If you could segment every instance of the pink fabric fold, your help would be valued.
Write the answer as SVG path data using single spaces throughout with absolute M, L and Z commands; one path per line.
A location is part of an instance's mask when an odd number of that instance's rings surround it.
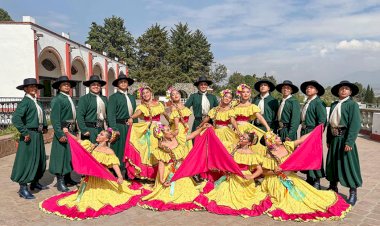
M 172 203 L 166 203 L 160 200 L 151 200 L 149 201 L 140 201 L 138 205 L 143 207 L 147 207 L 156 210 L 161 211 L 180 210 L 198 210 L 202 209 L 202 208 L 192 202 L 182 203 L 178 204 Z
M 207 174 L 216 170 L 223 172 L 228 172 L 244 177 L 237 164 L 216 135 L 213 128 L 208 128 L 204 133 L 204 134 L 198 137 L 192 149 L 174 175 L 171 181 L 177 180 L 181 178 L 188 177 L 198 174 L 203 174 L 203 176 L 207 177 Z
M 322 137 L 323 131 L 323 124 L 321 124 L 314 129 L 301 145 L 299 145 L 296 149 L 279 167 L 284 171 L 289 171 L 312 170 L 318 170 L 321 168 L 323 155 Z
M 72 137 L 69 135 L 67 135 L 68 142 L 70 146 L 71 156 L 72 163 L 74 171 L 75 171 L 79 174 L 90 176 L 94 176 L 100 178 L 113 181 L 117 181 L 117 178 L 104 166 L 100 163 L 83 147 Z

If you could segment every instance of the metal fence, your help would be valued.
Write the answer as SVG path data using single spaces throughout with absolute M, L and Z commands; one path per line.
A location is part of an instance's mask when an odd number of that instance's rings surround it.
M 23 99 L 20 97 L 0 97 L 0 130 L 3 130 L 7 128 L 11 125 L 12 125 L 12 115 L 16 109 L 18 103 Z M 50 123 L 51 103 L 52 97 L 42 97 L 37 99 L 40 101 L 43 106 L 43 109 L 45 112 L 48 123 Z M 76 106 L 79 99 L 79 97 L 72 97 L 73 101 Z

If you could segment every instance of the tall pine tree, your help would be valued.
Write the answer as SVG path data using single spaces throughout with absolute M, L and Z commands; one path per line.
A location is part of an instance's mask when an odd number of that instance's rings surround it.
M 167 57 L 169 49 L 168 33 L 164 28 L 157 24 L 155 24 L 149 28 L 137 39 L 138 57 L 138 65 L 137 76 L 138 80 L 149 84 L 154 90 L 155 94 L 164 94 L 169 85 L 174 84 L 173 74 L 171 72 L 168 61 Z

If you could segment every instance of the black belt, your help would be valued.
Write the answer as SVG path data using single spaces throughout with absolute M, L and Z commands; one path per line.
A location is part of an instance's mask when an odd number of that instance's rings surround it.
M 332 136 L 337 137 L 343 136 L 347 130 L 347 128 L 345 127 L 331 127 L 331 130 Z
M 262 125 L 258 119 L 255 119 L 253 122 L 255 126 L 263 126 L 263 123 Z M 267 121 L 268 126 L 271 127 L 272 123 L 273 122 L 269 122 Z
M 313 129 L 316 127 L 314 126 L 308 126 L 304 124 L 301 124 L 301 129 L 305 130 L 308 129 Z
M 206 117 L 209 115 L 204 115 L 200 117 L 194 117 L 196 121 L 197 120 L 201 120 L 201 121 Z
M 127 119 L 116 119 L 116 123 L 121 124 L 127 124 L 129 119 L 130 118 L 125 118 Z
M 95 128 L 104 128 L 104 121 L 100 120 L 96 122 L 85 122 L 86 127 Z
M 36 132 L 43 133 L 43 127 L 41 126 L 37 128 L 27 128 L 28 130 Z

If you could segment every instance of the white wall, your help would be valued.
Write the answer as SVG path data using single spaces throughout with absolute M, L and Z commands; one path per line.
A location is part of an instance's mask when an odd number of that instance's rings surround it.
M 0 97 L 22 97 L 25 93 L 16 89 L 16 86 L 21 85 L 26 77 L 35 77 L 34 45 L 34 33 L 30 25 L 22 25 L 0 24 L 0 80 L 1 78 L 0 87 Z

